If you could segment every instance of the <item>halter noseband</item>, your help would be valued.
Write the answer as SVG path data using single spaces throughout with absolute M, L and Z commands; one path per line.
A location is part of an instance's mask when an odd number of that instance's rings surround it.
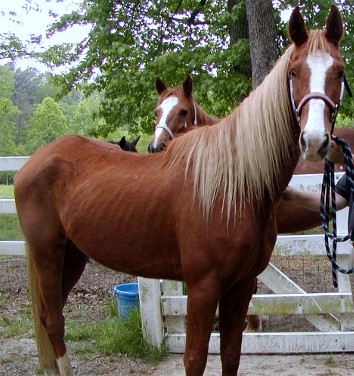
M 345 75 L 343 75 L 341 85 L 339 104 L 335 104 L 326 94 L 319 92 L 311 92 L 304 96 L 297 107 L 296 106 L 293 95 L 293 84 L 291 78 L 289 82 L 291 101 L 294 112 L 298 121 L 301 115 L 302 110 L 306 103 L 313 99 L 319 99 L 323 100 L 325 104 L 329 107 L 332 116 L 331 120 L 332 126 L 332 131 L 333 131 L 335 120 L 342 102 L 345 88 L 351 98 L 352 93 Z
M 163 124 L 161 125 L 157 125 L 155 128 L 155 130 L 159 128 L 161 128 L 166 131 L 169 135 L 172 141 L 175 137 L 173 133 L 169 127 L 168 128 L 167 124 Z M 196 107 L 195 102 L 193 102 L 194 114 L 194 118 L 193 125 L 197 125 L 197 111 Z M 187 125 L 185 122 L 185 127 L 187 127 Z

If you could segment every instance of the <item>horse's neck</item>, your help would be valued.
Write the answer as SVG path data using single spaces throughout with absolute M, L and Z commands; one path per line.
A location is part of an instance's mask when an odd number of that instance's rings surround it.
M 196 111 L 196 121 L 197 125 L 212 125 L 216 124 L 219 120 L 219 119 L 212 116 L 206 113 L 198 104 L 194 103 L 194 104 Z

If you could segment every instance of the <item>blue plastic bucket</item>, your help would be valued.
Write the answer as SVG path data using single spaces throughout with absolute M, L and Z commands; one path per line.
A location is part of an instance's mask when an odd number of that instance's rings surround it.
M 114 286 L 113 291 L 117 301 L 118 313 L 119 317 L 123 320 L 127 320 L 128 318 L 129 311 L 133 309 L 139 309 L 139 298 L 138 283 L 125 283 L 123 284 L 119 284 Z

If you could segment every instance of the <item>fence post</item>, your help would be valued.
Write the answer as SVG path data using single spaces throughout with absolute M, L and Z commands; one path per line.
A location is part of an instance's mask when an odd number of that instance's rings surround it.
M 161 309 L 161 291 L 160 280 L 142 278 L 138 276 L 141 321 L 144 338 L 154 346 L 159 347 L 163 344 L 164 331 L 163 320 Z

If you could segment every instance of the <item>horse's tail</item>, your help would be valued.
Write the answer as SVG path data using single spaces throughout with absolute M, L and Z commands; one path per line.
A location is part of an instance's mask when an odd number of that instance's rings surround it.
M 38 274 L 34 264 L 31 250 L 28 244 L 26 244 L 27 271 L 28 273 L 28 282 L 31 300 L 35 335 L 38 353 L 40 368 L 44 371 L 53 373 L 57 373 L 56 358 L 53 349 L 46 331 L 41 321 L 40 314 L 40 310 L 41 300 L 38 277 Z

